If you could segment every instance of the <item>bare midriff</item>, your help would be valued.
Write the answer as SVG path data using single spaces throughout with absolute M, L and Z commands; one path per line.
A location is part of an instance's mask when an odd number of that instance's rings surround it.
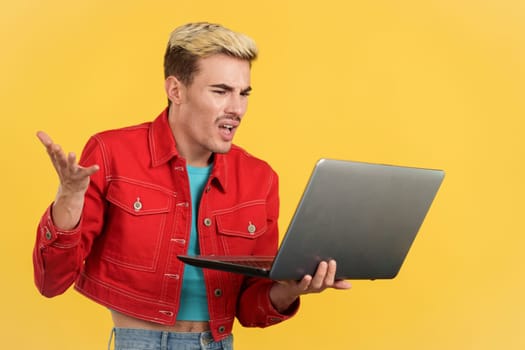
M 152 330 L 156 331 L 179 332 L 202 332 L 207 331 L 210 329 L 208 321 L 193 321 L 179 320 L 173 325 L 163 325 L 143 320 L 128 316 L 116 311 L 112 310 L 111 311 L 114 326 L 118 328 L 128 328 Z

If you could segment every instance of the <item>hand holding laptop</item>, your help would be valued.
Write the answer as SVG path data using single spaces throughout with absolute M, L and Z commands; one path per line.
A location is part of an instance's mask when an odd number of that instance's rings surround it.
M 322 261 L 318 266 L 314 276 L 306 275 L 299 281 L 279 281 L 275 283 L 270 291 L 270 299 L 275 308 L 280 312 L 283 312 L 291 306 L 292 304 L 300 295 L 314 293 L 319 293 L 328 288 L 344 290 L 345 289 L 351 289 L 351 284 L 345 280 L 335 280 L 337 265 L 335 260 L 331 260 L 327 262 Z

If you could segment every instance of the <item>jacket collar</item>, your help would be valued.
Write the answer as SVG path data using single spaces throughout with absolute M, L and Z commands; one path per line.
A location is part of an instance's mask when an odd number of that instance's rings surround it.
M 169 162 L 173 159 L 175 166 L 185 166 L 186 162 L 179 154 L 176 147 L 176 142 L 168 120 L 168 107 L 150 124 L 149 133 L 149 142 L 150 154 L 152 162 L 152 167 L 157 167 Z M 216 183 L 225 193 L 227 186 L 227 154 L 214 154 L 214 163 L 211 175 L 211 184 Z

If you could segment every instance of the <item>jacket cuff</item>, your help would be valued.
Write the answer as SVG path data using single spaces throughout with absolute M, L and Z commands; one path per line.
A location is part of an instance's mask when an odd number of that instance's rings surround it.
M 52 208 L 52 203 L 47 209 L 40 221 L 38 227 L 38 237 L 39 245 L 42 247 L 50 246 L 64 249 L 73 247 L 79 244 L 81 235 L 80 226 L 81 228 L 82 218 L 78 224 L 73 230 L 62 230 L 55 226 L 52 220 L 51 212 Z
M 264 306 L 267 311 L 266 319 L 266 323 L 269 325 L 277 324 L 290 318 L 298 312 L 300 304 L 300 296 L 295 300 L 285 312 L 279 312 L 274 306 L 270 298 L 270 292 L 272 285 L 271 283 L 267 289 L 266 293 L 261 293 L 261 298 L 265 298 L 261 302 Z

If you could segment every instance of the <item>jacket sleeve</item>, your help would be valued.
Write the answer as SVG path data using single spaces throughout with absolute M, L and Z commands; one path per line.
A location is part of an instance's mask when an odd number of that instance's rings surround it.
M 269 296 L 270 290 L 275 282 L 266 278 L 246 277 L 238 300 L 237 313 L 237 317 L 240 323 L 246 327 L 266 327 L 283 321 L 291 317 L 297 313 L 300 303 L 299 297 L 284 313 L 278 312 L 273 305 Z M 279 207 L 278 184 L 278 178 L 276 173 L 272 171 L 269 177 L 269 191 L 267 197 L 267 217 L 268 231 L 260 241 L 254 255 L 275 255 L 278 244 L 278 221 Z
M 36 286 L 41 294 L 48 297 L 52 297 L 64 293 L 76 280 L 83 265 L 84 260 L 89 253 L 94 238 L 101 232 L 105 207 L 105 201 L 101 191 L 104 187 L 105 169 L 102 151 L 95 139 L 91 138 L 86 145 L 79 162 L 82 165 L 88 165 L 99 164 L 100 170 L 91 176 L 89 188 L 86 193 L 84 207 L 80 221 L 76 228 L 72 230 L 62 230 L 55 226 L 52 220 L 52 205 L 49 206 L 41 218 L 37 228 L 37 234 L 33 252 L 34 281 Z

